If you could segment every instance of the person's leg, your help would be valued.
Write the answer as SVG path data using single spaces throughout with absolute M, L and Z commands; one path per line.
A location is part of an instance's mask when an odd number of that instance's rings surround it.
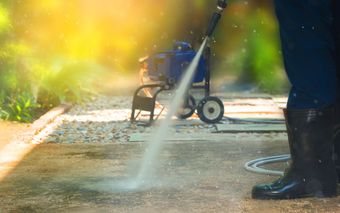
M 334 17 L 333 27 L 333 31 L 336 45 L 335 56 L 337 64 L 337 79 L 338 83 L 337 96 L 336 113 L 335 115 L 336 121 L 334 129 L 334 139 L 335 147 L 334 145 L 335 157 L 335 162 L 337 169 L 338 178 L 338 182 L 340 182 L 340 2 L 337 0 L 333 0 L 333 7 L 332 5 Z
M 340 105 L 340 1 L 336 0 L 333 0 L 333 7 L 332 5 L 334 17 L 333 26 L 333 33 L 335 40 L 335 44 L 336 48 L 335 53 L 335 57 L 337 65 L 337 84 L 338 82 L 337 89 L 337 104 Z
M 333 53 L 335 46 L 332 30 L 332 14 L 331 7 L 332 0 L 275 0 L 276 9 L 280 27 L 280 31 L 282 43 L 282 50 L 286 71 L 289 79 L 292 85 L 287 108 L 301 109 L 306 108 L 322 108 L 334 104 L 336 97 L 336 66 Z
M 275 0 L 275 5 L 280 27 L 283 54 L 286 71 L 292 86 L 285 114 L 289 144 L 292 160 L 291 166 L 283 177 L 271 184 L 258 185 L 253 188 L 252 197 L 256 199 L 283 199 L 315 196 L 326 197 L 336 196 L 336 175 L 334 163 L 332 159 L 332 135 L 334 111 L 334 105 L 336 101 L 337 76 L 334 55 L 335 46 L 332 30 L 332 19 L 331 0 Z

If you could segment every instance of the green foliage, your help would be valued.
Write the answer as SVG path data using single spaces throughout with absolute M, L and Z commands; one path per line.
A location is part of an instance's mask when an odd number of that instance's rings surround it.
M 10 26 L 11 26 L 10 21 L 8 14 L 8 13 L 5 7 L 0 3 L 0 34 L 9 30 Z
M 2 95 L 1 102 L 2 100 L 0 111 L 0 118 L 5 119 L 19 121 L 29 123 L 27 122 L 32 122 L 35 113 L 36 113 L 40 106 L 36 104 L 34 99 L 32 95 L 26 92 L 10 96 L 6 96 Z
M 287 82 L 282 67 L 282 57 L 280 51 L 279 38 L 278 31 L 275 19 L 271 13 L 265 10 L 257 10 L 249 14 L 247 25 L 248 32 L 245 34 L 244 41 L 244 45 L 234 56 L 232 63 L 234 69 L 239 70 L 239 73 L 242 73 L 242 80 L 244 81 L 251 82 L 259 86 L 261 90 L 274 93 L 281 92 L 286 88 Z
M 38 102 L 44 105 L 59 102 L 80 102 L 92 91 L 91 86 L 93 82 L 100 74 L 102 70 L 101 68 L 89 63 L 85 62 L 80 63 L 80 62 L 75 63 L 63 61 L 53 67 L 49 69 L 42 66 L 38 66 L 36 76 L 39 76 L 38 83 L 40 87 L 40 92 L 38 96 Z
M 280 69 L 282 63 L 280 51 L 278 30 L 276 28 L 276 23 L 274 18 L 269 16 L 267 12 L 262 10 L 255 13 L 255 17 L 251 20 L 258 20 L 255 22 L 251 23 L 254 29 L 249 39 L 249 42 L 247 60 L 252 79 L 256 82 L 258 82 L 261 88 L 267 91 L 271 91 L 276 92 L 283 88 L 286 82 L 283 77 L 282 72 Z
M 63 102 L 79 102 L 83 101 L 85 97 L 92 94 L 91 90 L 92 81 L 96 79 L 102 69 L 87 63 L 70 63 L 64 62 L 55 68 L 54 69 L 45 64 L 43 64 L 34 60 L 27 63 L 30 67 L 29 74 L 25 76 L 19 75 L 20 71 L 17 69 L 4 71 L 0 78 L 1 85 L 0 106 L 0 118 L 3 119 L 14 120 L 22 122 L 30 122 L 38 115 L 38 111 L 49 109 Z M 37 90 L 37 94 L 33 95 L 32 93 L 34 86 Z
M 0 72 L 0 119 L 11 120 L 22 122 L 31 122 L 36 114 L 40 107 L 36 102 L 30 90 L 31 86 L 29 70 L 24 66 L 24 59 L 29 53 L 28 47 L 17 41 L 14 41 L 12 37 L 4 33 L 2 36 L 3 37 L 2 44 L 0 51 L 0 65 L 1 63 Z M 4 28 L 2 24 L 5 23 L 1 14 L 7 14 L 4 9 L 0 7 L 0 28 L 0 32 L 4 32 Z
M 6 96 L 4 92 L 2 91 L 0 91 L 0 119 L 8 119 L 9 117 L 9 113 L 4 109 Z
M 52 54 L 46 56 L 44 51 L 34 48 L 30 44 L 15 37 L 11 27 L 11 21 L 6 8 L 0 4 L 0 119 L 20 121 L 21 122 L 32 122 L 43 111 L 45 111 L 65 101 L 70 102 L 81 102 L 91 90 L 92 82 L 98 74 L 101 69 L 87 62 L 81 61 L 72 61 L 64 59 L 59 59 Z

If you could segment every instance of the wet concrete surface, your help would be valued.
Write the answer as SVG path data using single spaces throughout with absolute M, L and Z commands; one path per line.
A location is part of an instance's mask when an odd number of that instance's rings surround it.
M 85 104 L 74 107 L 71 111 L 57 118 L 53 124 L 57 128 L 27 155 L 20 162 L 0 183 L 0 212 L 161 212 L 274 212 L 340 212 L 340 197 L 329 199 L 305 199 L 285 201 L 260 201 L 252 200 L 250 194 L 253 184 L 274 181 L 277 177 L 254 174 L 244 170 L 243 166 L 246 162 L 257 158 L 289 153 L 285 133 L 216 133 L 215 126 L 197 123 L 197 118 L 187 121 L 187 125 L 180 125 L 173 129 L 172 140 L 167 142 L 157 159 L 158 165 L 142 187 L 137 189 L 130 189 L 146 146 L 145 140 L 133 140 L 133 136 L 153 135 L 154 128 L 130 125 L 129 118 L 131 100 L 126 97 L 102 97 Z M 242 118 L 254 117 L 267 118 L 282 118 L 278 103 L 286 101 L 276 100 L 269 101 L 256 95 L 254 98 L 225 100 L 227 116 Z M 283 163 L 269 166 L 271 168 L 283 170 L 286 164 Z M 194 140 L 200 135 L 204 135 L 204 139 Z M 224 125 L 232 125 L 229 121 Z
M 250 196 L 251 187 L 255 184 L 274 180 L 276 177 L 253 174 L 243 169 L 243 165 L 250 160 L 271 155 L 284 154 L 289 151 L 285 140 L 264 140 L 250 141 L 241 139 L 235 140 L 227 140 L 196 142 L 167 142 L 158 160 L 159 164 L 145 187 L 138 190 L 125 189 L 124 185 L 129 178 L 128 174 L 137 170 L 135 166 L 142 157 L 145 143 L 110 144 L 101 145 L 69 144 L 44 144 L 40 145 L 24 158 L 18 166 L 0 184 L 0 212 L 262 212 L 340 212 L 340 197 L 331 199 L 308 199 L 285 201 L 260 201 L 252 200 Z M 286 165 L 280 164 L 273 167 L 283 169 Z

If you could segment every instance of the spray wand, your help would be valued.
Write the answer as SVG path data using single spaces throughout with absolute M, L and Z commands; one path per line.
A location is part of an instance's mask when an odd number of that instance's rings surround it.
M 211 37 L 213 33 L 214 32 L 217 25 L 222 16 L 222 13 L 227 6 L 227 0 L 218 0 L 217 3 L 217 11 L 213 13 L 213 14 L 209 23 L 209 25 L 206 33 L 206 37 Z

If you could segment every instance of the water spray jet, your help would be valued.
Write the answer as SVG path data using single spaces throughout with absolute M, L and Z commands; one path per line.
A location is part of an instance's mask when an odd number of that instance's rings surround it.
M 197 79 L 197 70 L 199 71 L 202 64 L 202 55 L 205 53 L 210 56 L 210 48 L 208 44 L 211 37 L 222 15 L 223 10 L 227 7 L 227 0 L 218 0 L 217 6 L 217 10 L 212 17 L 204 39 L 198 51 L 194 56 L 187 68 L 180 72 L 180 76 L 167 76 L 175 78 L 166 78 L 162 84 L 157 84 L 143 85 L 139 88 L 137 90 L 134 96 L 133 106 L 131 118 L 132 122 L 136 121 L 135 110 L 140 109 L 138 110 L 150 111 L 150 123 L 153 121 L 154 111 L 156 103 L 156 99 L 158 94 L 163 91 L 175 88 L 175 94 L 170 105 L 169 110 L 164 119 L 160 121 L 160 124 L 156 130 L 154 136 L 148 141 L 148 145 L 143 156 L 139 170 L 135 180 L 130 183 L 129 188 L 133 189 L 137 189 L 144 185 L 152 173 L 152 169 L 155 168 L 156 160 L 169 133 L 169 129 L 172 125 L 172 118 L 177 115 L 180 108 L 189 108 L 188 118 L 192 115 L 196 107 L 193 99 L 187 96 L 190 88 L 196 88 L 191 85 Z M 224 114 L 224 107 L 222 102 L 219 98 L 210 96 L 210 70 L 208 69 L 205 74 L 205 83 L 203 87 L 197 87 L 205 89 L 205 96 L 197 106 L 198 115 L 202 121 L 209 123 L 215 123 L 221 120 Z M 183 52 L 184 50 L 191 51 L 191 46 L 186 43 L 181 43 L 180 48 L 177 53 L 178 56 L 185 57 L 189 56 Z M 142 97 L 138 95 L 140 91 L 145 91 L 146 88 L 153 89 L 148 91 L 147 95 Z M 162 53 L 159 57 L 164 61 L 167 54 Z M 182 115 L 182 117 L 187 117 L 187 115 Z M 156 62 L 159 67 L 161 65 Z M 153 90 L 158 87 L 158 90 Z

